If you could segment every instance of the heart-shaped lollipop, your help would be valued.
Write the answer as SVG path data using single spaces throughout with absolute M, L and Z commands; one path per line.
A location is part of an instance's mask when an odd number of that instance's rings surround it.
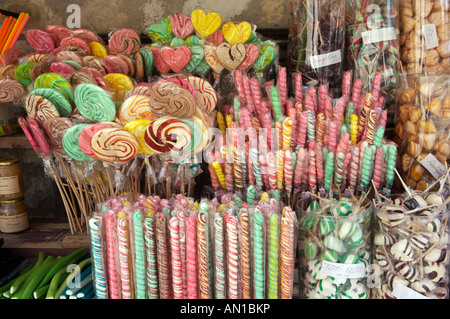
M 161 49 L 157 47 L 154 47 L 150 49 L 153 55 L 154 65 L 161 74 L 165 74 L 169 72 L 170 72 L 170 68 L 165 62 L 162 58 L 160 52 Z
M 167 46 L 160 49 L 160 54 L 162 59 L 170 68 L 173 72 L 178 73 L 190 62 L 191 58 L 191 52 L 188 47 L 184 46 L 178 47 L 176 50 L 171 47 Z
M 171 22 L 169 18 L 164 18 L 161 22 L 160 24 L 155 24 L 151 25 L 148 29 L 148 35 L 152 41 L 157 42 L 163 43 L 167 43 L 169 42 L 173 32 L 172 31 Z
M 224 37 L 227 42 L 233 45 L 239 43 L 244 44 L 250 37 L 252 33 L 252 28 L 249 22 L 244 21 L 239 24 L 235 24 L 232 22 L 226 22 L 222 27 L 222 32 Z
M 222 65 L 219 61 L 216 54 L 216 47 L 212 45 L 208 45 L 207 47 L 206 45 L 204 49 L 205 53 L 205 60 L 208 65 L 213 69 L 214 73 L 219 74 L 223 71 L 224 67 Z
M 259 50 L 258 46 L 252 43 L 251 43 L 246 46 L 246 56 L 245 58 L 239 67 L 240 69 L 244 71 L 251 67 L 254 62 L 255 62 L 259 55 Z
M 187 66 L 187 70 L 192 73 L 199 65 L 203 60 L 204 58 L 204 51 L 202 47 L 200 46 L 195 46 L 191 47 L 191 58 Z
M 184 40 L 194 32 L 194 27 L 192 23 L 191 18 L 190 16 L 182 16 L 181 14 L 175 13 L 170 17 L 170 21 L 173 34 L 178 38 Z
M 246 50 L 244 45 L 240 44 L 232 45 L 228 43 L 224 42 L 217 47 L 216 52 L 217 58 L 222 65 L 229 70 L 233 70 L 237 68 L 242 62 L 245 58 L 246 54 Z
M 222 22 L 221 18 L 218 13 L 214 12 L 207 14 L 201 9 L 197 9 L 192 12 L 191 16 L 191 20 L 193 25 L 195 29 L 201 36 L 205 38 L 214 33 L 220 27 Z
M 258 57 L 253 64 L 254 69 L 258 72 L 262 71 L 269 65 L 273 62 L 276 56 L 276 48 L 270 45 L 265 45 L 261 50 L 259 55 Z

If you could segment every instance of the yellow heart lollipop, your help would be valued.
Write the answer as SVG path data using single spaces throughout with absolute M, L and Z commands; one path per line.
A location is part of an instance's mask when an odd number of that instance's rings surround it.
M 138 154 L 146 153 L 148 154 L 152 154 L 152 153 L 146 146 L 144 140 L 144 136 L 147 128 L 152 122 L 151 120 L 141 119 L 137 120 L 135 120 L 130 122 L 126 124 L 123 128 L 131 133 L 135 136 L 139 143 L 139 147 Z
M 224 37 L 227 42 L 233 45 L 238 43 L 243 44 L 248 40 L 252 33 L 252 28 L 250 23 L 244 21 L 239 24 L 235 24 L 232 22 L 226 22 L 222 27 L 222 32 Z
M 221 25 L 222 21 L 218 13 L 214 12 L 207 14 L 201 9 L 197 9 L 192 12 L 191 16 L 191 20 L 193 25 L 195 29 L 201 36 L 205 38 L 217 31 Z

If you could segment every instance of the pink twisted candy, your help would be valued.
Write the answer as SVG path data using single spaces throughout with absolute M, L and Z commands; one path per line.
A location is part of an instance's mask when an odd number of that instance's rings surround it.
M 349 171 L 349 187 L 352 192 L 356 191 L 355 190 L 358 179 L 359 163 L 360 158 L 359 153 L 359 149 L 357 146 L 354 150 L 352 157 L 351 164 Z
M 282 113 L 285 114 L 286 103 L 287 99 L 288 92 L 287 87 L 287 72 L 285 67 L 280 67 L 278 74 L 278 78 L 277 85 L 279 92 L 281 105 Z
M 344 134 L 339 141 L 339 143 L 336 149 L 336 152 L 340 152 L 345 153 L 348 147 L 348 143 L 350 139 L 350 135 L 348 132 Z
M 325 99 L 324 104 L 325 108 L 324 112 L 326 121 L 332 121 L 334 112 L 332 102 L 330 97 L 329 97 Z
M 238 94 L 239 99 L 241 104 L 241 107 L 244 107 L 246 102 L 246 97 L 244 88 L 243 84 L 242 71 L 239 69 L 237 69 L 236 68 L 234 80 L 235 78 L 235 83 Z
M 299 72 L 295 74 L 295 87 L 294 91 L 295 99 L 295 103 L 302 103 L 303 99 L 302 82 L 302 76 L 300 72 Z
M 198 275 L 197 252 L 197 219 L 195 214 L 191 214 L 186 221 L 186 247 L 187 269 L 187 295 L 188 299 L 198 299 Z
M 351 100 L 355 108 L 358 104 L 359 106 L 361 92 L 362 88 L 362 80 L 360 79 L 356 79 L 353 85 L 352 100 Z M 356 112 L 355 114 L 357 114 Z
M 241 78 L 243 79 L 243 84 L 245 96 L 246 100 L 247 108 L 250 112 L 252 115 L 256 115 L 256 111 L 255 106 L 253 100 L 253 96 L 251 90 L 249 77 L 245 75 Z
M 328 147 L 329 151 L 334 153 L 336 150 L 338 142 L 340 125 L 337 121 L 332 121 L 329 125 L 329 131 L 328 136 L 329 134 Z
M 347 104 L 350 98 L 352 79 L 352 72 L 350 71 L 346 71 L 343 76 L 342 91 L 342 97 L 345 99 L 346 103 L 344 104 Z
M 334 115 L 334 120 L 337 121 L 342 121 L 342 116 L 343 118 L 344 114 L 346 107 L 347 104 L 345 99 L 344 97 L 340 97 L 337 102 L 336 105 Z
M 304 148 L 300 148 L 297 153 L 297 160 L 294 173 L 294 180 L 293 180 L 295 188 L 299 188 L 301 186 L 303 173 L 306 169 L 306 160 L 307 150 Z
M 378 147 L 376 153 L 374 166 L 373 179 L 374 184 L 376 189 L 379 190 L 381 187 L 382 176 L 383 164 L 383 157 L 384 153 L 382 147 Z
M 380 72 L 376 72 L 373 79 L 372 86 L 372 91 L 373 101 L 377 101 L 378 100 L 381 88 L 382 76 Z
M 289 197 L 292 190 L 293 184 L 293 158 L 292 151 L 288 149 L 284 151 L 284 174 L 285 190 Z
M 311 192 L 315 192 L 316 191 L 317 183 L 317 168 L 315 152 L 313 147 L 310 147 L 309 152 L 309 163 L 308 167 L 309 175 L 309 185 Z
M 258 117 L 261 122 L 261 115 L 263 110 L 259 109 L 261 108 L 262 101 L 261 90 L 257 79 L 255 78 L 251 78 L 250 81 L 251 92 L 253 96 L 253 100 L 255 105 L 255 109 Z
M 181 260 L 180 239 L 179 222 L 178 217 L 174 216 L 170 218 L 168 227 L 169 229 L 170 237 L 169 244 L 170 242 L 171 259 L 172 273 L 173 293 L 174 299 L 183 299 L 183 284 L 181 268 Z
M 318 108 L 317 112 L 320 113 L 324 113 L 325 111 L 325 103 L 328 98 L 328 86 L 325 84 L 321 84 L 318 91 Z
M 296 144 L 297 140 L 296 138 L 297 134 L 297 112 L 295 108 L 293 107 L 287 107 L 287 116 L 292 119 L 291 127 L 292 133 L 291 144 L 291 148 L 294 149 L 295 149 Z
M 324 172 L 323 153 L 323 144 L 319 142 L 315 144 L 314 150 L 315 154 L 317 171 L 317 181 L 318 185 L 322 185 L 324 181 Z
M 301 147 L 301 148 L 305 147 L 307 133 L 308 117 L 308 113 L 307 111 L 303 111 L 300 116 L 299 124 L 298 129 L 297 142 L 297 146 Z

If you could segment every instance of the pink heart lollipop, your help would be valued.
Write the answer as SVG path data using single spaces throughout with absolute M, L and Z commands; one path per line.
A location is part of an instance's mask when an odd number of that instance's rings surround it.
M 42 131 L 39 126 L 38 122 L 34 119 L 30 117 L 27 121 L 34 139 L 37 143 L 41 152 L 44 156 L 46 156 L 50 155 L 51 151 L 48 143 Z
M 217 46 L 217 45 L 221 44 L 224 40 L 223 34 L 221 29 L 219 29 L 212 34 L 206 38 L 206 41 L 211 43 Z
M 161 57 L 163 60 L 170 68 L 173 72 L 178 73 L 189 63 L 191 56 L 191 52 L 187 46 L 182 46 L 175 49 L 171 47 L 166 46 L 160 50 Z
M 252 43 L 251 43 L 247 45 L 246 50 L 246 56 L 244 60 L 239 67 L 240 69 L 244 71 L 251 67 L 259 55 L 259 51 L 258 46 Z
M 29 129 L 27 121 L 22 117 L 18 117 L 18 122 L 33 149 L 37 154 L 41 154 L 41 152 Z
M 173 33 L 175 36 L 184 40 L 190 35 L 194 32 L 194 29 L 190 16 L 184 16 L 184 18 L 181 14 L 175 13 L 177 14 L 173 14 L 170 18 L 170 21 Z
M 154 64 L 155 66 L 161 74 L 165 74 L 169 72 L 170 70 L 170 68 L 165 62 L 162 58 L 160 54 L 160 49 L 155 47 L 151 49 L 154 59 Z

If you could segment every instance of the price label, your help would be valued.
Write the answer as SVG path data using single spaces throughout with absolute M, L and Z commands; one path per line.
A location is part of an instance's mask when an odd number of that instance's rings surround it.
M 397 284 L 393 291 L 392 290 L 392 295 L 398 299 L 430 299 L 412 289 L 407 287 L 402 284 Z
M 384 41 L 391 41 L 396 39 L 396 32 L 394 27 L 389 27 L 387 28 L 383 28 L 366 31 L 361 33 L 363 44 L 368 45 L 366 44 L 376 43 Z
M 335 64 L 341 63 L 342 61 L 341 50 L 337 50 L 332 52 L 324 54 L 313 56 L 310 57 L 310 63 L 312 68 L 316 69 L 324 67 Z
M 425 45 L 427 50 L 434 48 L 439 46 L 439 40 L 437 34 L 436 25 L 434 24 L 427 24 L 423 25 L 423 33 L 425 40 Z
M 420 162 L 430 173 L 435 179 L 439 179 L 442 176 L 446 174 L 446 169 L 436 158 L 435 156 L 430 153 L 421 161 Z
M 339 278 L 354 279 L 365 278 L 365 266 L 363 263 L 351 264 L 331 263 L 333 262 L 323 261 L 322 264 L 321 271 L 320 269 L 321 274 L 331 277 Z

